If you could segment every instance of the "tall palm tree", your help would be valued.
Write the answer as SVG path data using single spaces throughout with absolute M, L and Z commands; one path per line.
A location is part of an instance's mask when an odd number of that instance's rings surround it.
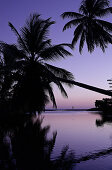
M 51 39 L 48 38 L 49 29 L 51 25 L 55 23 L 55 22 L 50 19 L 44 20 L 40 18 L 40 15 L 36 14 L 32 14 L 26 22 L 25 26 L 20 29 L 20 34 L 13 25 L 9 22 L 9 25 L 14 33 L 16 34 L 17 38 L 17 45 L 15 46 L 16 50 L 16 55 L 13 49 L 9 50 L 13 53 L 10 54 L 11 55 L 15 56 L 12 54 L 14 53 L 16 57 L 16 66 L 17 66 L 13 72 L 13 78 L 15 82 L 13 88 L 12 87 L 13 94 L 12 99 L 13 97 L 13 109 L 15 106 L 16 110 L 27 112 L 34 113 L 37 111 L 39 113 L 45 109 L 46 102 L 47 103 L 50 99 L 53 103 L 53 106 L 56 107 L 56 103 L 53 91 L 52 84 L 53 83 L 55 83 L 59 88 L 64 96 L 67 97 L 67 94 L 62 84 L 58 78 L 63 78 L 69 80 L 74 80 L 73 75 L 69 72 L 61 68 L 56 67 L 46 63 L 46 61 L 48 61 L 58 59 L 65 56 L 71 55 L 72 54 L 65 49 L 66 46 L 71 48 L 73 47 L 69 44 L 64 44 L 52 45 L 51 43 Z M 2 47 L 6 44 L 2 42 L 1 41 L 2 54 L 4 58 L 6 48 Z M 12 48 L 11 47 L 10 44 L 8 47 Z
M 73 26 L 75 27 L 74 36 L 72 42 L 73 47 L 77 42 L 79 39 L 79 50 L 81 54 L 85 42 L 86 42 L 89 53 L 93 51 L 95 47 L 99 46 L 102 50 L 104 53 L 106 46 L 107 48 L 107 44 L 110 43 L 112 44 L 112 35 L 110 34 L 112 31 L 112 23 L 109 22 L 101 19 L 99 18 L 106 17 L 106 15 L 107 15 L 112 13 L 112 7 L 109 7 L 109 1 L 107 0 L 83 0 L 81 4 L 79 9 L 79 13 L 73 12 L 65 12 L 61 15 L 63 19 L 66 18 L 71 18 L 72 20 L 70 21 L 64 26 L 63 31 Z

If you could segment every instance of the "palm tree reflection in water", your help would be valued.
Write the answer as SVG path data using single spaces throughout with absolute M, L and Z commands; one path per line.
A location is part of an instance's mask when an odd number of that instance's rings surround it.
M 51 169 L 58 170 L 68 170 L 73 168 L 73 163 L 74 155 L 72 151 L 68 153 L 68 145 L 63 148 L 59 157 L 55 159 L 51 159 L 51 157 L 55 144 L 57 132 L 54 132 L 52 138 L 50 139 L 47 138 L 47 135 L 50 129 L 50 126 L 42 127 L 42 124 L 43 118 L 39 116 L 40 117 L 32 117 L 32 119 L 27 119 L 24 123 L 20 123 L 19 126 L 16 126 L 12 129 L 7 129 L 7 132 L 3 127 L 0 134 L 1 141 L 0 139 L 0 143 L 0 168 L 6 170 L 4 169 L 17 170 L 38 170 L 36 169 L 43 170 L 53 170 Z

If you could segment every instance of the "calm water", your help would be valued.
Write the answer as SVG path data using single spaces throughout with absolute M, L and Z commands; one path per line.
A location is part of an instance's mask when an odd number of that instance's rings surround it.
M 53 154 L 53 157 L 58 156 L 60 153 L 63 146 L 69 145 L 69 150 L 71 150 L 75 153 L 75 157 L 77 158 L 99 152 L 110 147 L 112 147 L 112 123 L 105 120 L 106 121 L 101 124 L 101 126 L 96 125 L 96 120 L 98 120 L 97 122 L 102 120 L 102 117 L 96 112 L 89 112 L 83 111 L 85 112 L 79 111 L 71 111 L 69 112 L 47 112 L 44 114 L 44 120 L 43 125 L 49 125 L 51 126 L 49 136 L 51 136 L 53 131 L 57 131 L 57 135 L 56 142 Z M 104 155 L 106 156 L 101 156 L 94 160 L 92 159 L 85 161 L 76 164 L 75 170 L 112 170 L 112 157 L 111 153 L 109 154 Z

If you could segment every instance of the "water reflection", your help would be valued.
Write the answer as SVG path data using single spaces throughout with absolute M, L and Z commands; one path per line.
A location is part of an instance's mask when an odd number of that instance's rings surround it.
M 106 124 L 100 128 L 99 129 L 96 125 L 96 120 L 102 120 L 102 119 L 101 115 L 97 112 L 74 112 L 62 113 L 58 113 L 54 112 L 56 113 L 48 113 L 44 114 L 45 118 L 44 120 L 44 124 L 50 124 L 51 126 L 51 133 L 55 128 L 57 131 L 57 137 L 53 155 L 52 156 L 58 155 L 60 152 L 61 148 L 63 144 L 69 144 L 69 148 L 73 150 L 75 153 L 75 157 L 74 161 L 76 164 L 75 170 L 88 170 L 86 169 L 97 170 L 95 169 L 108 170 L 110 166 L 112 168 L 111 158 L 112 150 L 112 141 L 111 143 L 112 128 Z
M 111 126 L 106 125 L 99 128 L 95 125 L 95 121 L 98 120 L 103 122 L 107 122 L 107 119 L 100 115 L 99 114 L 82 112 L 84 113 L 80 113 L 74 114 L 75 113 L 63 114 L 45 114 L 44 120 L 43 117 L 34 117 L 30 118 L 29 116 L 20 118 L 8 119 L 4 121 L 0 121 L 0 169 L 3 170 L 9 169 L 7 170 L 53 170 L 85 170 L 89 169 L 93 170 L 100 169 L 109 170 L 108 166 L 112 166 L 111 160 L 112 148 L 111 138 L 112 130 Z M 90 166 L 93 164 L 94 162 L 94 166 Z
M 43 170 L 53 170 L 51 169 L 58 170 L 68 170 L 72 169 L 74 160 L 74 155 L 72 151 L 68 153 L 68 146 L 66 146 L 61 150 L 61 154 L 55 159 L 51 159 L 51 155 L 55 145 L 56 140 L 57 132 L 52 133 L 52 138 L 48 139 L 47 135 L 50 129 L 50 126 L 46 126 L 42 127 L 43 118 L 39 116 L 40 117 L 32 117 L 32 119 L 28 117 L 21 120 L 21 118 L 16 124 L 14 119 L 10 122 L 9 120 L 5 121 L 5 123 L 1 122 L 0 131 L 0 169 L 4 170 L 8 169 L 9 170 L 38 170 L 36 169 Z M 13 124 L 14 126 L 11 125 Z
M 101 118 L 100 119 L 96 119 L 96 126 L 99 127 L 97 126 L 102 126 L 106 123 L 108 123 L 112 124 L 112 115 L 110 114 L 104 114 L 100 113 Z

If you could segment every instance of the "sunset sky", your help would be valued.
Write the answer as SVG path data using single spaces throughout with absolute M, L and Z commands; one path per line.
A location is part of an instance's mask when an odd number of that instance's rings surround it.
M 81 0 L 25 0 L 0 0 L 0 40 L 9 43 L 16 43 L 16 37 L 10 29 L 8 25 L 8 20 L 19 30 L 24 24 L 26 19 L 31 13 L 35 12 L 41 14 L 42 19 L 46 19 L 52 16 L 52 20 L 56 21 L 56 24 L 51 26 L 50 35 L 49 35 L 52 40 L 52 44 L 65 43 L 71 43 L 73 36 L 73 29 L 69 29 L 63 32 L 62 31 L 64 24 L 69 20 L 67 19 L 63 20 L 60 16 L 63 12 L 72 11 L 78 12 L 78 9 L 80 5 Z M 61 59 L 50 63 L 54 65 L 61 67 L 68 70 L 72 72 L 75 78 L 75 80 L 84 83 L 105 89 L 109 89 L 108 81 L 106 80 L 112 78 L 112 45 L 108 45 L 106 52 L 104 53 L 98 48 L 91 54 L 88 53 L 86 46 L 84 48 L 81 56 L 78 50 L 78 43 L 73 51 L 71 51 L 73 55 L 72 57 L 66 57 L 65 59 Z M 75 86 L 71 88 L 65 87 L 68 94 L 68 99 L 63 98 L 57 88 L 58 87 L 54 87 L 54 90 L 58 107 L 59 108 L 72 108 L 72 106 L 75 108 L 87 108 L 94 107 L 94 103 L 96 99 L 101 99 L 109 96 L 106 96 Z M 112 15 L 107 16 L 108 21 L 112 22 Z M 51 103 L 47 106 L 51 108 Z M 112 6 L 112 3 L 109 5 Z

